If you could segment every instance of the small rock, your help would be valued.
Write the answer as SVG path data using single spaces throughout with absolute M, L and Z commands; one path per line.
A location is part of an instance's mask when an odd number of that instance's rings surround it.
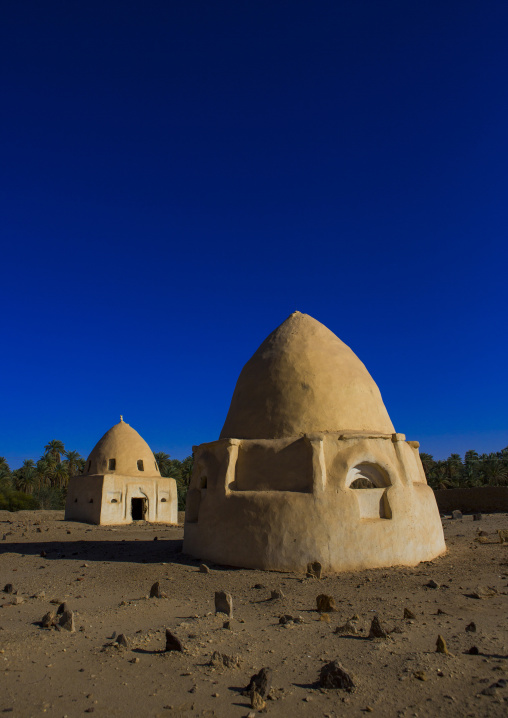
M 36 533 L 42 533 L 42 529 L 39 527 L 36 528 Z
M 436 643 L 436 652 L 444 654 L 449 654 L 446 643 L 445 639 L 440 635 L 439 634 Z
M 62 614 L 66 611 L 68 611 L 70 610 L 68 604 L 65 602 L 64 602 L 60 604 L 57 610 L 57 615 L 61 615 Z
M 438 589 L 440 588 L 439 584 L 435 581 L 431 579 L 425 586 L 434 589 Z
M 493 696 L 498 695 L 498 688 L 504 688 L 508 685 L 508 681 L 505 679 L 500 679 L 500 680 L 481 691 L 482 695 Z
M 330 616 L 326 613 L 322 613 L 321 615 L 320 613 L 319 619 L 321 622 L 325 622 L 329 623 L 330 621 Z
M 322 566 L 320 562 L 316 561 L 307 564 L 307 571 L 306 573 L 307 577 L 313 577 L 311 578 L 321 579 L 322 573 Z
M 284 594 L 280 588 L 278 589 L 271 590 L 271 593 L 270 600 L 276 600 L 285 598 Z
M 468 650 L 468 654 L 473 655 L 479 655 L 479 650 L 477 646 L 473 646 Z
M 120 633 L 116 639 L 116 643 L 120 646 L 127 648 L 129 647 L 129 641 L 125 635 L 126 634 Z
M 41 550 L 40 555 L 40 557 L 44 558 L 47 555 L 45 550 Z
M 477 628 L 475 623 L 476 622 L 472 621 L 465 627 L 465 631 L 468 632 L 476 632 Z
M 153 539 L 153 541 L 158 541 L 158 537 L 156 535 Z
M 214 651 L 210 661 L 210 665 L 216 668 L 235 668 L 239 666 L 241 662 L 239 656 L 234 654 L 230 655 L 221 653 L 218 651 Z
M 352 621 L 353 620 L 349 620 L 341 626 L 339 626 L 335 629 L 334 633 L 342 635 L 358 635 L 358 630 L 356 626 Z
M 482 514 L 480 513 L 475 513 L 473 516 L 473 521 L 478 521 L 482 520 Z
M 382 626 L 380 621 L 377 615 L 372 619 L 369 634 L 369 639 L 382 638 L 388 638 L 388 633 Z
M 451 517 L 453 520 L 462 519 L 463 517 L 462 512 L 459 510 L 453 510 L 452 513 Z
M 139 663 L 139 658 L 137 657 L 131 658 L 129 662 L 133 664 Z
M 418 671 L 414 672 L 413 676 L 417 679 L 421 681 L 426 681 L 427 679 L 427 674 L 422 670 L 423 671 Z
M 62 614 L 59 621 L 59 626 L 65 630 L 70 632 L 74 632 L 75 630 L 74 613 L 69 610 L 65 610 Z
M 256 583 L 253 587 L 255 589 L 266 589 L 266 586 L 260 583 Z
M 13 585 L 10 583 L 9 583 L 4 586 L 3 592 L 7 594 L 12 594 L 14 591 Z
M 233 614 L 233 603 L 231 594 L 223 591 L 215 592 L 215 613 L 222 613 L 226 614 L 230 619 Z
M 508 543 L 508 530 L 499 530 L 497 531 L 499 538 L 499 543 L 503 544 L 504 543 Z
M 350 692 L 355 689 L 355 684 L 353 678 L 341 665 L 337 660 L 326 664 L 321 668 L 319 680 L 320 686 L 326 689 L 342 689 Z
M 56 620 L 56 616 L 55 612 L 51 611 L 48 611 L 43 617 L 41 621 L 41 627 L 46 628 L 50 628 L 54 626 Z
M 19 605 L 23 603 L 25 599 L 21 596 L 17 596 L 17 594 L 12 601 L 11 604 L 12 605 Z
M 251 695 L 253 691 L 257 692 L 262 698 L 266 698 L 270 691 L 272 682 L 273 674 L 272 670 L 269 668 L 263 668 L 257 673 L 252 676 L 248 685 L 242 692 L 242 695 Z
M 251 708 L 258 711 L 262 711 L 266 707 L 266 703 L 259 693 L 255 690 L 253 690 L 250 697 L 251 699 Z
M 165 650 L 166 652 L 173 651 L 178 651 L 183 652 L 183 647 L 181 641 L 168 629 L 166 629 L 166 645 Z
M 40 590 L 31 596 L 31 598 L 39 599 L 37 598 L 45 598 L 45 591 L 43 590 Z
M 229 620 L 223 622 L 223 629 L 230 630 L 232 630 L 231 625 L 231 621 Z
M 481 600 L 482 599 L 489 598 L 497 594 L 497 590 L 493 587 L 483 586 L 479 586 L 469 595 L 473 598 Z
M 201 564 L 199 568 L 199 572 L 207 574 L 211 572 L 210 571 L 209 567 L 204 564 Z
M 404 616 L 403 614 L 404 619 L 409 620 L 414 620 L 416 617 L 414 613 L 409 609 L 407 608 L 408 607 L 404 608 Z
M 159 581 L 156 581 L 151 587 L 149 597 L 152 598 L 164 598 L 167 596 L 161 590 Z
M 324 594 L 319 594 L 316 598 L 317 611 L 321 613 L 332 612 L 337 611 L 334 598 L 332 596 Z

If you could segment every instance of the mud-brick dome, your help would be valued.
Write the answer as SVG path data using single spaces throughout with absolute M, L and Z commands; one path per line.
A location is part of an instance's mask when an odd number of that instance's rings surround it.
M 308 315 L 296 312 L 271 333 L 243 368 L 236 384 L 229 411 L 220 438 L 258 439 L 273 439 L 312 433 L 353 431 L 392 434 L 394 429 L 377 386 L 364 365 L 351 349 L 322 324 Z
M 121 419 L 119 423 L 113 426 L 99 441 L 90 454 L 86 462 L 84 474 L 90 475 L 95 474 L 108 474 L 112 473 L 129 476 L 160 477 L 160 472 L 157 466 L 154 455 L 146 441 L 128 424 Z

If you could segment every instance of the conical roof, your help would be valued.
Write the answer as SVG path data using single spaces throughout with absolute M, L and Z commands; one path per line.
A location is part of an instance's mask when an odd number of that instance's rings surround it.
M 311 433 L 352 431 L 391 434 L 394 429 L 377 386 L 364 365 L 351 349 L 322 324 L 308 315 L 296 312 L 271 333 L 243 368 L 236 384 L 228 414 L 221 433 L 220 438 L 272 439 Z
M 90 454 L 86 462 L 84 474 L 100 474 L 113 473 L 128 476 L 161 477 L 153 453 L 149 446 L 136 430 L 122 420 L 103 435 Z M 110 460 L 114 460 L 114 464 L 110 464 Z M 141 460 L 142 464 L 138 464 Z

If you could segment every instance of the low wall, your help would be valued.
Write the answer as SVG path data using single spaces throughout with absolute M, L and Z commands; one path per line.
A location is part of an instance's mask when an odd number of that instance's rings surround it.
M 450 512 L 457 509 L 463 512 L 482 512 L 489 513 L 499 511 L 508 512 L 508 487 L 481 487 L 477 488 L 471 488 L 439 490 L 434 491 L 439 511 L 442 513 Z

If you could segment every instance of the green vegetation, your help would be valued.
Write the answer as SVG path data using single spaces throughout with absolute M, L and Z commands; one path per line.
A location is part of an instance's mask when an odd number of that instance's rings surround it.
M 471 488 L 485 486 L 508 486 L 508 446 L 498 452 L 478 455 L 474 450 L 467 451 L 463 460 L 459 454 L 452 454 L 445 460 L 436 461 L 430 454 L 421 453 L 420 456 L 429 485 L 435 489 L 464 488 Z
M 163 452 L 158 452 L 154 454 L 162 477 L 167 477 L 174 478 L 177 484 L 178 498 L 178 510 L 181 511 L 185 510 L 186 501 L 186 497 L 192 473 L 193 465 L 193 456 L 188 456 L 182 461 L 175 459 L 171 459 L 169 455 Z

